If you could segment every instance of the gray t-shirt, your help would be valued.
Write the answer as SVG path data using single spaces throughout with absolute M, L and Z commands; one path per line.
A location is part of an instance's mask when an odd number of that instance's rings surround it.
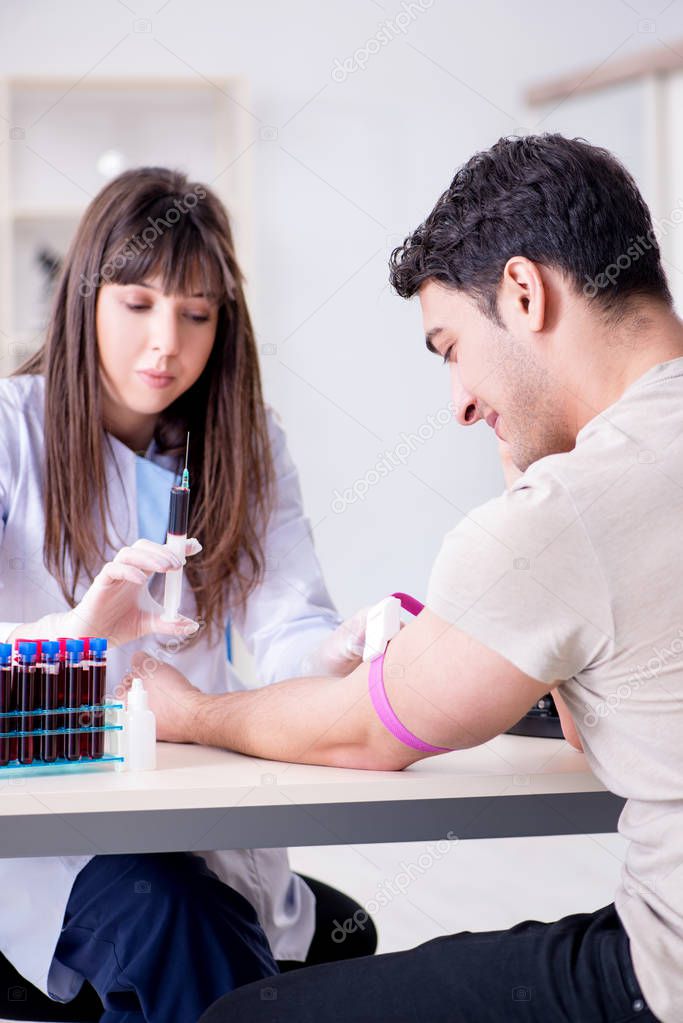
M 654 366 L 631 385 L 618 400 L 583 426 L 571 452 L 546 456 L 531 465 L 509 491 L 476 509 L 446 536 L 432 572 L 427 603 L 430 608 L 539 681 L 564 680 L 559 689 L 572 714 L 591 769 L 608 789 L 627 799 L 618 829 L 630 842 L 614 904 L 630 939 L 635 973 L 652 1011 L 664 1023 L 683 1022 L 683 357 Z

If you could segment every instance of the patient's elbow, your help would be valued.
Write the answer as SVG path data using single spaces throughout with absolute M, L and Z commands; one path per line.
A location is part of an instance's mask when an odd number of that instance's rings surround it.
M 329 749 L 326 758 L 326 763 L 331 766 L 357 770 L 391 772 L 401 771 L 414 762 L 417 758 L 411 755 L 409 749 L 395 751 L 378 749 L 374 746 L 357 744 L 351 745 L 346 744 Z

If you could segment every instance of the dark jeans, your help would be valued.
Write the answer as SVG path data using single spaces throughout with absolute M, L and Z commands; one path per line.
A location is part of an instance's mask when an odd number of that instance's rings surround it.
M 78 874 L 71 893 L 56 957 L 88 979 L 76 999 L 63 1005 L 49 1000 L 20 977 L 4 960 L 6 986 L 24 997 L 7 1004 L 11 1019 L 77 1020 L 133 1023 L 144 1019 L 158 1023 L 195 1023 L 200 1013 L 219 997 L 240 984 L 274 973 L 278 967 L 285 972 L 340 957 L 372 955 L 378 938 L 371 919 L 339 943 L 339 926 L 359 912 L 360 906 L 348 896 L 319 881 L 304 877 L 316 898 L 315 933 L 305 962 L 273 962 L 267 942 L 250 904 L 216 877 L 199 857 L 179 854 L 97 856 Z
M 202 858 L 185 853 L 95 856 L 77 875 L 71 893 L 54 957 L 90 981 L 105 1006 L 102 1023 L 192 1023 L 220 995 L 240 985 L 278 972 L 265 935 L 249 902 L 217 877 Z
M 408 951 L 323 965 L 261 980 L 220 999 L 201 1018 L 200 1023 L 388 1023 L 606 1023 L 656 1023 L 637 984 L 631 962 L 628 939 L 612 904 L 592 914 L 575 914 L 553 923 L 526 921 L 506 931 L 461 933 L 436 939 Z

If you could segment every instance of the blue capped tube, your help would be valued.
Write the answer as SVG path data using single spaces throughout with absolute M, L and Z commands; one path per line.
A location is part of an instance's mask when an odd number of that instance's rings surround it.
M 37 653 L 37 643 L 26 641 L 20 643 L 18 648 L 17 675 L 17 686 L 18 710 L 22 712 L 19 722 L 19 731 L 31 734 L 35 728 L 35 719 L 32 712 L 36 710 L 35 669 Z M 29 734 L 19 736 L 19 744 L 18 757 L 20 764 L 32 764 L 35 754 L 34 737 Z
M 39 701 L 43 711 L 50 711 L 59 706 L 59 660 L 60 644 L 55 641 L 42 641 L 42 670 L 39 682 L 41 690 L 39 696 Z M 40 749 L 39 756 L 41 760 L 47 763 L 55 762 L 59 754 L 59 737 L 55 734 L 48 734 L 40 737 Z M 52 730 L 61 726 L 62 722 L 62 715 L 54 713 L 46 714 L 43 719 L 43 729 Z
M 0 647 L 0 714 L 5 714 L 14 711 L 16 702 L 13 690 L 12 657 L 13 650 L 12 644 L 2 643 Z M 15 719 L 0 716 L 0 733 L 4 733 L 0 738 L 0 766 L 6 766 L 13 757 L 11 747 L 12 741 L 8 733 L 16 730 Z
M 90 663 L 88 704 L 96 705 L 103 705 L 106 697 L 106 662 L 107 642 L 106 638 L 91 638 L 89 643 Z M 105 733 L 101 731 L 93 731 L 89 736 L 89 756 L 94 759 L 100 759 L 104 753 L 104 741 Z M 92 727 L 101 728 L 105 722 L 105 710 L 92 711 Z
M 82 659 L 84 647 L 83 641 L 69 638 L 66 643 L 65 676 L 65 706 L 71 711 L 66 717 L 66 726 L 72 730 L 78 727 L 79 709 L 83 702 L 82 687 Z M 65 735 L 65 758 L 72 761 L 78 760 L 80 756 L 80 735 L 76 730 Z

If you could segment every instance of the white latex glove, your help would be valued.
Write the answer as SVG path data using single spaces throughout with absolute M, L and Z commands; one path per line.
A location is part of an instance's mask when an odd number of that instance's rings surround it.
M 68 612 L 48 615 L 36 622 L 19 626 L 12 634 L 10 641 L 17 635 L 23 638 L 56 638 L 60 636 L 101 636 L 107 638 L 113 646 L 120 645 L 153 633 L 169 636 L 189 637 L 199 629 L 198 623 L 181 616 L 170 622 L 164 621 L 161 616 L 163 609 L 149 594 L 147 586 L 152 575 L 180 567 L 181 563 L 168 547 L 145 539 L 140 539 L 131 546 L 121 549 L 112 561 L 106 564 L 98 574 L 78 605 Z M 198 540 L 188 539 L 186 545 L 186 557 L 199 553 L 202 548 Z
M 319 675 L 337 677 L 347 676 L 361 663 L 364 646 L 366 622 L 369 608 L 365 606 L 331 632 L 303 661 L 301 674 L 307 676 Z

